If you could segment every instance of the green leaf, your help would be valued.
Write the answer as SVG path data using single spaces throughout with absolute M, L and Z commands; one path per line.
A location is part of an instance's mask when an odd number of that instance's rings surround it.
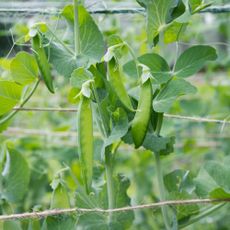
M 169 192 L 178 191 L 183 191 L 189 194 L 191 194 L 195 189 L 195 185 L 193 182 L 193 178 L 191 177 L 191 173 L 188 171 L 178 169 L 164 176 L 164 182 L 165 186 Z
M 72 216 L 72 217 L 68 215 L 60 215 L 62 216 L 54 217 L 48 217 L 45 221 L 45 228 L 43 225 L 43 230 L 64 230 L 62 229 L 71 230 L 76 230 L 77 222 L 76 218 Z
M 57 71 L 60 74 L 68 78 L 70 77 L 73 71 L 79 67 L 83 66 L 87 66 L 88 62 L 88 58 L 85 57 L 81 55 L 77 57 L 76 57 L 70 53 L 61 46 L 57 44 L 53 43 L 52 42 L 49 48 L 50 59 L 49 59 L 51 63 Z
M 191 216 L 199 213 L 199 206 L 196 204 L 192 204 L 190 205 L 183 205 L 177 206 L 175 207 L 177 215 L 177 219 L 181 221 L 181 220 L 186 219 Z M 192 199 L 195 197 L 185 192 L 174 191 L 169 193 L 169 199 L 172 200 L 185 200 Z
M 56 178 L 52 181 L 51 185 L 53 189 L 51 204 L 51 209 L 66 209 L 70 208 L 70 202 L 68 192 L 66 187 L 64 184 L 64 180 L 63 182 L 61 178 Z M 74 216 L 64 215 L 60 215 L 62 216 L 54 217 L 47 217 L 45 221 L 45 225 L 47 230 L 64 230 L 62 229 L 75 230 L 76 228 L 77 218 Z
M 175 71 L 174 75 L 178 77 L 186 78 L 194 74 L 200 70 L 204 66 L 207 61 L 212 61 L 216 59 L 217 58 L 216 49 L 210 46 L 202 45 L 198 45 L 192 47 L 188 49 L 183 53 L 181 55 L 178 59 L 175 66 Z
M 38 66 L 36 60 L 33 56 L 26 52 L 22 51 L 21 53 L 20 51 L 12 61 L 10 66 L 11 74 L 15 82 L 25 85 L 32 83 L 38 78 L 39 71 Z
M 60 178 L 56 178 L 58 179 L 54 179 L 51 185 L 53 189 L 51 204 L 51 209 L 56 209 L 61 208 L 65 209 L 66 208 L 70 208 L 70 202 L 68 194 L 66 187 L 63 182 Z
M 2 177 L 3 183 L 2 196 L 7 200 L 11 202 L 18 202 L 23 199 L 23 198 L 28 190 L 29 181 L 30 177 L 30 172 L 29 167 L 25 159 L 21 154 L 14 150 L 10 149 L 6 152 L 6 160 L 3 171 L 2 172 Z
M 185 31 L 186 27 L 189 24 L 187 23 L 180 23 L 175 21 L 169 25 L 166 29 L 164 33 L 164 41 L 166 44 L 176 42 L 174 41 L 178 41 L 181 34 L 181 33 Z
M 8 81 L 0 81 L 0 116 L 10 111 L 20 100 L 23 88 L 23 87 L 19 85 L 14 82 Z
M 158 84 L 166 83 L 171 77 L 170 67 L 169 66 L 165 59 L 159 55 L 155 53 L 148 53 L 138 57 L 138 61 L 142 64 L 146 66 L 150 69 L 151 74 L 155 80 L 155 83 Z M 126 63 L 123 68 L 125 73 L 129 75 L 129 76 L 133 78 L 137 78 L 137 72 L 136 65 L 134 61 L 129 61 L 131 62 Z
M 78 228 L 89 229 L 93 228 L 95 230 L 105 230 L 112 229 L 110 230 L 125 229 L 129 229 L 134 219 L 134 215 L 132 211 L 128 212 L 122 212 L 114 213 L 111 221 L 109 224 L 108 218 L 108 214 L 96 213 L 87 213 L 83 214 L 79 217 Z M 101 191 L 98 195 L 92 193 L 88 195 L 81 191 L 81 192 L 77 191 L 76 198 L 77 207 L 82 208 L 88 208 L 90 209 L 95 208 L 99 208 L 108 209 L 107 187 L 105 183 Z M 130 184 L 129 180 L 123 176 L 119 175 L 118 177 L 114 178 L 115 202 L 115 207 L 118 208 L 119 207 L 130 206 L 130 199 L 127 194 L 127 189 L 129 188 Z
M 194 180 L 196 184 L 196 191 L 198 195 L 204 197 L 208 195 L 213 198 L 229 198 L 230 196 L 230 183 L 229 179 L 230 175 L 229 162 L 229 158 L 225 158 L 227 159 L 222 163 L 211 161 L 206 162 L 204 166 L 201 169 L 198 175 Z
M 70 82 L 72 86 L 76 88 L 81 89 L 83 84 L 88 81 L 92 79 L 93 77 L 92 73 L 84 68 L 85 67 L 81 67 L 73 71 L 73 73 L 71 75 Z
M 104 56 L 104 61 L 107 62 L 108 62 L 114 57 L 119 60 L 125 53 L 129 51 L 127 46 L 126 45 L 120 37 L 116 35 L 111 35 L 107 40 L 108 48 L 106 54 Z
M 143 147 L 146 149 L 151 151 L 155 153 L 159 153 L 161 155 L 167 155 L 173 152 L 174 151 L 174 147 L 175 139 L 174 137 L 159 137 L 153 134 L 147 133 L 147 134 L 143 143 Z
M 190 174 L 189 171 L 186 171 L 178 169 L 164 176 L 164 183 L 169 193 L 169 199 L 172 200 L 178 200 L 191 199 L 195 198 L 193 193 L 195 189 L 195 184 L 193 183 L 193 179 Z M 187 218 L 186 219 L 192 215 L 197 214 L 199 211 L 199 206 L 195 204 L 191 205 L 189 205 L 179 206 L 175 207 L 177 215 L 177 219 L 180 220 Z
M 3 230 L 22 230 L 22 229 L 19 222 L 18 221 L 14 221 L 12 220 L 10 221 L 5 221 L 3 225 Z
M 163 112 L 168 112 L 174 101 L 180 96 L 193 93 L 196 93 L 196 88 L 193 86 L 188 82 L 182 79 L 176 78 L 175 77 L 170 81 L 162 88 L 160 92 L 153 101 L 153 107 L 156 112 L 160 112 L 165 113 Z
M 182 0 L 152 0 L 142 0 L 140 4 L 145 5 L 145 6 L 147 10 L 147 31 L 148 41 L 150 44 L 154 41 L 156 40 L 159 35 L 159 33 L 163 31 L 170 22 L 182 15 L 185 11 L 185 7 Z
M 129 126 L 128 119 L 126 112 L 121 108 L 118 108 L 112 115 L 112 126 L 110 135 L 104 140 L 104 144 L 101 153 L 101 158 L 104 159 L 105 153 L 104 155 L 106 147 L 120 140 L 128 131 Z
M 93 19 L 90 15 L 82 5 L 81 4 L 78 8 L 79 16 L 78 14 L 79 19 L 80 43 L 80 54 L 85 56 L 89 58 L 91 64 L 92 63 L 99 62 L 104 54 L 105 48 L 104 42 L 103 40 L 103 36 Z M 62 17 L 63 15 L 67 21 L 71 26 L 73 29 L 74 23 L 74 12 L 73 7 L 72 5 L 68 5 L 63 9 L 62 13 Z

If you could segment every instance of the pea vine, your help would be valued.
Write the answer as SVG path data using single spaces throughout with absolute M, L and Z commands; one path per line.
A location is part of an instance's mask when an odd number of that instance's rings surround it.
M 150 151 L 155 159 L 155 166 L 159 191 L 159 201 L 163 201 L 169 198 L 183 199 L 196 197 L 194 189 L 188 190 L 192 183 L 190 175 L 182 170 L 175 171 L 164 176 L 161 161 L 174 151 L 175 137 L 171 136 L 162 136 L 161 131 L 164 120 L 164 113 L 168 112 L 179 96 L 196 93 L 196 88 L 186 79 L 195 74 L 205 66 L 207 62 L 216 60 L 217 56 L 215 48 L 207 45 L 196 45 L 189 48 L 180 53 L 178 47 L 175 56 L 175 65 L 169 66 L 169 61 L 159 54 L 156 48 L 171 43 L 177 43 L 186 30 L 194 15 L 211 4 L 190 0 L 186 4 L 181 0 L 140 0 L 136 1 L 146 10 L 146 36 L 144 41 L 149 48 L 149 52 L 136 57 L 136 51 L 116 33 L 109 36 L 102 33 L 92 17 L 84 6 L 84 1 L 73 0 L 73 4 L 65 6 L 61 12 L 61 16 L 66 22 L 71 35 L 64 40 L 60 37 L 44 22 L 38 22 L 29 27 L 27 32 L 23 38 L 25 43 L 30 44 L 30 51 L 19 51 L 15 57 L 6 59 L 7 67 L 5 77 L 1 77 L 0 84 L 0 130 L 6 129 L 13 117 L 19 111 L 11 111 L 16 105 L 23 107 L 36 91 L 37 87 L 43 83 L 52 95 L 57 92 L 56 81 L 53 74 L 63 76 L 70 82 L 71 89 L 68 96 L 70 101 L 78 106 L 78 116 L 76 120 L 78 133 L 78 154 L 81 172 L 78 176 L 68 165 L 62 170 L 57 173 L 51 185 L 52 193 L 50 208 L 70 208 L 73 203 L 80 208 L 94 208 L 111 209 L 133 205 L 127 191 L 130 186 L 130 180 L 115 171 L 117 152 L 122 143 L 137 149 L 145 149 Z M 0 165 L 1 173 L 1 205 L 3 214 L 9 214 L 13 213 L 12 203 L 21 201 L 25 195 L 29 182 L 29 167 L 24 157 L 6 142 L 2 146 Z M 76 225 L 81 229 L 130 229 L 138 212 L 129 211 L 125 213 L 89 213 L 77 216 L 47 217 L 42 223 L 38 220 L 30 220 L 28 229 L 76 229 Z M 188 207 L 173 208 L 169 206 L 162 206 L 163 229 L 178 229 L 192 224 L 212 212 L 213 208 L 202 210 L 195 204 Z M 219 198 L 223 195 L 229 196 L 229 190 L 218 186 L 219 181 L 208 194 L 212 197 Z M 75 196 L 71 198 L 71 195 L 63 178 L 64 172 L 68 172 L 76 186 Z M 6 221 L 3 229 L 21 229 L 18 221 Z M 101 141 L 100 150 L 95 148 L 95 140 L 94 134 L 96 130 L 100 131 Z M 225 166 L 217 163 L 211 163 L 205 168 L 212 178 L 212 167 L 226 168 Z M 96 173 L 95 158 L 96 151 L 102 165 L 101 171 Z M 99 183 L 97 173 L 103 178 L 103 183 Z M 199 176 L 196 184 L 201 184 Z M 20 185 L 16 182 L 23 181 Z

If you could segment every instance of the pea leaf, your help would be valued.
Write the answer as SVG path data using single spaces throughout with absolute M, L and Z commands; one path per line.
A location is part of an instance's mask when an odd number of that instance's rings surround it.
M 5 221 L 3 224 L 3 230 L 13 230 L 11 229 L 16 230 L 22 230 L 22 229 L 19 222 L 18 221 L 14 221 L 10 220 L 12 221 Z
M 88 58 L 82 55 L 80 55 L 76 57 L 70 53 L 61 46 L 55 43 L 51 43 L 50 47 L 49 48 L 50 59 L 51 65 L 52 63 L 55 69 L 56 69 L 58 73 L 68 78 L 70 77 L 73 71 L 79 67 L 88 65 Z
M 51 209 L 60 208 L 68 208 L 70 207 L 70 203 L 68 193 L 66 187 L 61 179 L 57 178 L 52 181 L 51 185 L 53 189 L 51 204 Z
M 89 58 L 91 64 L 92 63 L 99 62 L 104 54 L 105 48 L 103 38 L 103 36 L 93 19 L 90 15 L 82 5 L 80 5 L 79 7 L 78 5 L 79 18 L 79 22 L 80 50 L 80 54 L 81 54 Z M 74 12 L 73 7 L 72 5 L 68 5 L 63 9 L 62 14 L 67 21 L 71 26 L 73 29 L 74 23 Z
M 72 86 L 76 88 L 81 89 L 83 84 L 88 81 L 92 79 L 93 77 L 92 73 L 83 67 L 81 67 L 73 71 L 73 73 L 71 75 L 70 82 Z
M 214 47 L 203 45 L 198 45 L 192 47 L 188 49 L 183 53 L 181 55 L 178 59 L 175 66 L 175 71 L 174 75 L 178 77 L 186 78 L 194 74 L 200 70 L 205 64 L 208 61 L 212 61 L 216 59 L 217 57 L 216 51 Z
M 165 113 L 163 112 L 168 112 L 174 101 L 180 96 L 196 92 L 196 88 L 193 86 L 188 82 L 182 79 L 173 77 L 174 78 L 165 85 L 160 92 L 153 101 L 153 107 L 156 112 L 160 112 Z
M 81 228 L 88 229 L 92 228 L 96 230 L 119 229 L 128 229 L 131 225 L 134 218 L 134 215 L 132 211 L 128 212 L 122 212 L 114 213 L 112 219 L 110 223 L 108 221 L 108 214 L 96 213 L 88 213 L 82 214 L 79 218 L 78 227 Z M 92 193 L 88 195 L 81 191 L 76 193 L 76 203 L 79 208 L 99 208 L 108 209 L 108 201 L 106 184 L 105 184 L 98 195 Z M 130 205 L 130 199 L 127 194 L 127 190 L 131 184 L 128 179 L 120 175 L 118 175 L 114 180 L 115 208 L 122 207 Z
M 56 178 L 52 181 L 51 186 L 53 190 L 51 202 L 51 209 L 70 208 L 70 202 L 68 192 L 66 187 L 64 184 L 64 180 L 63 182 L 61 178 Z M 56 217 L 47 217 L 44 224 L 47 230 L 63 230 L 61 229 L 75 230 L 76 228 L 76 224 L 77 220 L 75 216 L 63 215 L 62 216 Z
M 147 9 L 147 31 L 148 41 L 150 44 L 154 41 L 156 41 L 158 36 L 159 36 L 159 33 L 165 29 L 167 25 L 175 19 L 182 15 L 185 11 L 185 7 L 182 0 L 170 0 L 172 1 L 164 0 L 142 0 L 138 2 Z
M 159 137 L 153 134 L 147 133 L 147 134 L 143 143 L 143 147 L 146 149 L 151 151 L 155 153 L 159 153 L 161 155 L 167 155 L 173 152 L 174 151 L 174 147 L 175 139 L 174 137 Z
M 202 168 L 201 169 L 198 175 L 194 180 L 196 185 L 196 191 L 199 196 L 204 197 L 208 195 L 213 198 L 229 198 L 230 196 L 230 183 L 229 179 L 230 175 L 230 170 L 228 166 L 230 161 L 230 159 L 226 157 L 226 160 L 222 163 L 211 161 L 206 162 Z
M 8 81 L 0 81 L 0 116 L 10 111 L 20 100 L 23 88 L 23 87 L 19 85 L 14 82 Z
M 10 68 L 11 74 L 15 82 L 25 85 L 32 83 L 37 79 L 39 72 L 38 66 L 36 61 L 35 57 L 26 52 L 22 51 L 23 52 L 20 52 L 15 56 L 11 62 Z
M 183 191 L 189 194 L 191 194 L 195 189 L 195 185 L 191 176 L 191 173 L 188 171 L 178 169 L 164 176 L 164 182 L 165 186 L 169 192 L 177 191 L 181 192 Z
M 155 80 L 155 83 L 158 84 L 166 83 L 171 77 L 170 68 L 168 64 L 164 58 L 159 55 L 155 53 L 148 53 L 138 57 L 138 61 L 142 64 L 146 66 L 150 69 L 151 74 Z M 134 61 L 130 61 L 123 66 L 124 72 L 128 75 L 133 78 L 137 78 L 137 72 L 136 65 Z
M 118 108 L 112 115 L 112 126 L 110 135 L 105 139 L 102 149 L 101 154 L 101 158 L 104 159 L 105 153 L 104 155 L 106 147 L 120 140 L 128 131 L 129 126 L 128 119 L 126 112 L 121 108 Z
M 72 217 L 68 215 L 61 215 L 63 216 L 53 217 L 49 217 L 46 219 L 43 227 L 42 230 L 64 230 L 62 229 L 75 230 L 76 228 L 76 218 Z
M 7 200 L 11 202 L 17 202 L 23 199 L 24 196 L 28 190 L 29 181 L 30 177 L 30 172 L 29 167 L 25 159 L 21 154 L 14 150 L 10 149 L 6 152 L 6 160 L 3 171 L 2 172 L 2 177 L 3 183 L 2 196 Z
M 181 34 L 186 28 L 186 25 L 187 27 L 188 23 L 182 23 L 174 21 L 175 22 L 173 22 L 165 29 L 164 36 L 164 41 L 166 44 L 176 42 L 174 41 L 178 41 Z
M 196 204 L 192 204 L 190 205 L 183 205 L 175 207 L 177 216 L 177 220 L 181 221 L 199 213 L 199 206 Z M 174 191 L 169 193 L 169 199 L 172 200 L 180 200 L 193 199 L 194 197 L 194 196 L 185 192 Z

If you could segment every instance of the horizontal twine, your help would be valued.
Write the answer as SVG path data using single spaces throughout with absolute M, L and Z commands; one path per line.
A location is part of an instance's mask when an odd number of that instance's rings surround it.
M 0 8 L 0 15 L 3 14 L 16 14 L 33 15 L 37 14 L 44 15 L 60 15 L 61 11 L 61 10 L 57 8 L 52 7 L 50 8 L 45 8 L 47 9 L 41 8 L 36 8 L 38 9 L 30 8 Z M 116 7 L 109 9 L 100 8 L 92 10 L 88 10 L 90 14 L 137 14 L 144 13 L 147 11 L 143 8 L 139 7 L 119 8 L 114 8 Z M 213 14 L 222 13 L 229 13 L 230 11 L 230 5 L 225 5 L 223 6 L 215 6 L 209 7 L 199 12 L 200 13 L 215 13 Z
M 212 118 L 196 117 L 186 116 L 170 114 L 165 114 L 163 115 L 167 118 L 176 119 L 188 120 L 194 122 L 212 123 L 216 123 L 225 125 L 230 124 L 230 121 L 225 120 L 211 119 Z M 14 110 L 21 111 L 26 111 L 43 112 L 69 112 L 76 113 L 78 110 L 74 108 L 31 108 L 15 107 Z
M 91 208 L 93 209 L 79 208 L 59 209 L 47 210 L 39 212 L 29 212 L 17 214 L 5 215 L 1 215 L 0 217 L 0 221 L 15 220 L 15 219 L 19 220 L 26 219 L 42 218 L 50 216 L 55 216 L 63 214 L 71 214 L 76 213 L 80 214 L 93 213 L 100 213 L 104 214 L 122 212 L 126 212 L 130 211 L 147 209 L 160 208 L 160 207 L 169 205 L 174 206 L 192 205 L 197 204 L 208 204 L 225 203 L 229 203 L 230 199 L 191 199 L 189 200 L 171 200 L 154 203 L 132 206 L 117 208 L 113 209 L 109 209 Z

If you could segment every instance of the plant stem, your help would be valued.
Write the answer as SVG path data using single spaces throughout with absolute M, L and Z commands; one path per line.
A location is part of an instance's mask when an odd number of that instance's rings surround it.
M 186 227 L 196 222 L 197 222 L 205 217 L 209 215 L 215 211 L 219 209 L 225 205 L 227 204 L 225 203 L 221 203 L 223 204 L 216 205 L 213 207 L 203 212 L 199 215 L 193 217 L 188 220 L 188 222 L 180 224 L 179 227 L 181 229 Z
M 33 87 L 29 94 L 22 102 L 18 107 L 18 108 L 22 108 L 32 96 L 36 90 L 40 82 L 40 80 L 37 80 L 37 81 Z M 4 118 L 0 120 L 0 125 L 1 125 L 8 121 L 14 116 L 15 116 L 18 111 L 19 111 L 21 110 L 16 110 L 12 112 L 7 115 L 8 116 L 2 117 Z
M 162 201 L 166 200 L 164 184 L 163 179 L 163 175 L 161 166 L 160 155 L 159 153 L 155 153 L 156 165 L 157 177 L 160 193 L 160 201 Z M 166 229 L 168 230 L 172 229 L 170 227 L 170 222 L 166 206 L 162 206 L 161 209 L 164 222 Z
M 107 186 L 108 204 L 108 208 L 111 209 L 115 208 L 114 190 L 113 177 L 113 161 L 112 154 L 110 150 L 110 147 L 108 147 L 105 152 L 105 162 L 106 176 Z M 109 213 L 109 223 L 113 222 L 112 221 L 113 214 L 112 213 L 113 212 Z
M 107 146 L 105 150 L 105 162 L 106 180 L 107 188 L 108 204 L 108 208 L 111 209 L 115 208 L 114 190 L 113 175 L 113 155 L 111 150 L 111 146 Z M 104 134 L 106 139 L 109 135 L 109 127 L 104 117 L 103 112 L 101 108 L 99 97 L 96 90 L 95 86 L 93 84 L 92 89 L 93 87 L 93 93 L 96 100 L 98 106 L 98 110 L 103 124 L 103 127 L 105 132 Z M 112 222 L 113 212 L 109 213 L 109 223 L 111 223 Z
M 79 27 L 79 13 L 78 8 L 79 4 L 79 0 L 73 0 L 74 10 L 74 35 L 75 51 L 75 57 L 80 54 L 80 44 Z
M 160 155 L 159 153 L 155 153 L 156 164 L 157 178 L 159 187 L 160 195 L 160 201 L 162 201 L 166 200 L 165 190 L 163 178 L 163 174 L 161 164 Z M 170 220 L 168 214 L 167 206 L 162 206 L 161 209 L 164 222 L 166 229 L 168 230 L 172 229 L 170 227 Z M 156 133 L 159 137 L 162 126 L 163 120 L 163 113 L 158 113 L 157 125 L 156 129 Z

